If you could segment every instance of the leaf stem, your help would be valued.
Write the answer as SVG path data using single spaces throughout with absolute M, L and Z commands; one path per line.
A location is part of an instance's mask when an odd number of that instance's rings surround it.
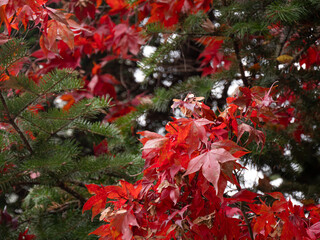
M 254 240 L 253 232 L 249 221 L 248 218 L 248 217 L 244 210 L 243 202 L 241 202 L 240 205 L 240 209 L 244 217 L 244 220 L 248 228 L 249 234 L 251 239 Z

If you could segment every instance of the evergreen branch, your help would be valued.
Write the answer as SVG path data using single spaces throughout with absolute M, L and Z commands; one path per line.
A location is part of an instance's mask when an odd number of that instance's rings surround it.
M 75 117 L 67 119 L 69 120 L 68 122 L 64 124 L 59 128 L 55 131 L 50 134 L 50 136 L 44 141 L 48 141 L 49 139 L 60 131 L 67 126 L 72 122 L 81 116 L 85 114 L 86 113 L 81 113 L 75 116 Z M 89 105 L 87 105 L 85 110 L 89 108 Z
M 45 95 L 56 86 L 60 83 L 66 79 L 62 77 L 60 79 L 53 84 L 47 89 L 42 92 L 38 95 L 32 100 L 25 105 L 16 115 L 14 118 L 18 117 L 19 115 L 31 105 L 39 99 L 40 97 Z
M 33 151 L 33 150 L 30 144 L 25 136 L 21 130 L 17 125 L 15 122 L 14 118 L 11 117 L 10 112 L 7 105 L 5 100 L 1 92 L 0 95 L 0 99 L 3 105 L 5 111 L 8 117 L 8 121 L 11 126 L 15 129 L 26 146 L 28 150 L 32 155 Z
M 76 203 L 77 204 L 79 205 L 79 200 L 73 200 L 66 202 L 62 204 L 57 205 L 59 206 L 54 206 L 47 209 L 47 213 L 56 213 L 64 211 L 70 208 L 71 205 Z
M 80 201 L 83 206 L 85 202 L 86 202 L 86 200 L 82 195 L 75 191 L 64 183 L 65 182 L 59 181 L 58 182 L 58 187 L 70 194 L 76 198 Z
M 238 40 L 234 40 L 233 43 L 236 56 L 237 59 L 240 72 L 243 83 L 246 87 L 249 87 L 250 85 L 247 78 L 246 77 L 244 72 L 244 68 L 242 63 L 240 53 L 239 44 Z
M 40 130 L 50 135 L 52 133 L 49 132 L 45 129 L 33 122 L 26 118 L 22 116 L 20 116 L 18 117 L 22 119 L 27 122 L 28 122 L 39 129 Z
M 25 44 L 20 40 L 12 40 L 1 47 L 0 62 L 2 66 L 3 64 L 3 69 L 4 70 L 0 71 L 0 76 L 2 76 L 2 74 L 6 73 L 10 67 L 28 55 L 27 52 L 27 45 Z M 14 51 L 17 50 L 17 52 Z

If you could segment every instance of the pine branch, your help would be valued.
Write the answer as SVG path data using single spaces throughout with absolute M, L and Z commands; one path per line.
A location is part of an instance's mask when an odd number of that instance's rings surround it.
M 18 117 L 22 119 L 27 122 L 28 122 L 39 129 L 40 130 L 50 135 L 51 133 L 47 131 L 47 130 L 33 122 L 26 118 L 22 116 L 20 116 Z
M 58 182 L 58 187 L 70 194 L 76 198 L 80 201 L 83 206 L 85 202 L 86 202 L 86 200 L 82 195 L 75 191 L 64 183 L 65 182 L 59 181 Z
M 19 115 L 31 105 L 35 102 L 40 98 L 43 96 L 44 96 L 57 86 L 57 85 L 63 81 L 65 81 L 65 78 L 62 77 L 51 86 L 50 87 L 39 94 L 32 100 L 25 105 L 16 115 L 14 118 L 18 117 Z M 72 74 L 72 72 L 68 73 L 71 74 Z M 57 75 L 57 72 L 56 73 Z
M 69 120 L 68 122 L 64 124 L 59 128 L 55 131 L 50 134 L 50 136 L 44 141 L 48 141 L 48 140 L 59 132 L 70 124 L 78 118 L 82 116 L 83 115 L 85 115 L 85 113 L 81 113 L 79 114 L 74 117 L 67 119 Z M 85 110 L 84 111 L 89 108 L 89 105 L 87 105 Z
M 4 109 L 7 115 L 9 124 L 15 129 L 24 143 L 28 150 L 32 155 L 33 151 L 33 150 L 30 144 L 25 136 L 21 130 L 17 125 L 15 122 L 14 118 L 11 117 L 10 112 L 7 105 L 5 100 L 1 92 L 0 94 L 0 99 L 4 107 Z

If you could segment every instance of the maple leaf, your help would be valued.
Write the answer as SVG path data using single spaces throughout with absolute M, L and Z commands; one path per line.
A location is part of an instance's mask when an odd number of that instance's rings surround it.
M 105 0 L 107 4 L 111 7 L 111 10 L 108 12 L 110 15 L 120 13 L 121 15 L 125 14 L 126 10 L 127 12 L 127 8 L 129 5 L 122 0 Z
M 207 75 L 212 74 L 222 69 L 224 69 L 229 70 L 229 69 L 231 65 L 231 61 L 225 56 L 224 57 L 223 51 L 220 50 L 222 46 L 223 42 L 223 40 L 217 38 L 212 37 L 202 40 L 202 43 L 205 44 L 205 48 L 198 58 L 199 59 L 203 58 L 201 61 L 200 69 L 203 71 L 202 76 L 206 76 Z
M 307 233 L 309 237 L 313 240 L 319 239 L 320 237 L 320 222 L 316 223 L 311 226 L 307 229 Z
M 230 204 L 237 202 L 242 201 L 250 203 L 252 203 L 256 200 L 253 200 L 258 196 L 260 196 L 256 193 L 252 192 L 245 189 L 242 189 L 244 190 L 240 190 L 238 193 L 234 194 L 231 198 L 226 199 L 226 201 Z
M 127 57 L 127 52 L 130 51 L 133 55 L 137 55 L 140 49 L 140 45 L 144 43 L 143 39 L 139 36 L 139 33 L 137 29 L 133 26 L 130 27 L 127 23 L 122 23 L 117 25 L 113 28 L 113 32 L 114 38 L 113 36 L 114 50 L 115 52 L 122 55 L 123 57 Z
M 34 235 L 28 234 L 29 229 L 26 229 L 23 233 L 19 233 L 18 240 L 29 240 L 36 239 L 36 236 Z
M 78 19 L 82 21 L 83 20 L 88 17 L 89 17 L 92 19 L 94 19 L 96 10 L 95 6 L 92 1 L 73 1 L 71 5 L 71 8 L 73 8 L 73 11 Z
M 244 133 L 244 132 L 248 132 L 249 134 L 249 136 L 245 144 L 249 144 L 250 142 L 255 141 L 259 147 L 260 143 L 261 145 L 261 150 L 263 149 L 265 142 L 265 136 L 263 132 L 256 129 L 247 124 L 243 123 L 238 126 L 238 141 L 239 141 Z
M 106 139 L 105 139 L 102 141 L 97 145 L 94 144 L 93 148 L 94 152 L 94 155 L 97 156 L 101 155 L 106 154 L 109 152 L 108 149 L 108 143 Z
M 254 222 L 253 229 L 252 229 L 254 233 L 263 233 L 264 231 L 264 236 L 268 236 L 271 231 L 274 230 L 272 226 L 276 226 L 277 219 L 276 218 L 273 211 L 272 207 L 267 206 L 262 200 L 262 204 L 252 204 L 251 203 L 250 208 L 254 213 L 258 215 L 255 220 Z
M 238 159 L 234 157 L 229 152 L 222 148 L 218 149 L 214 149 L 204 153 L 192 159 L 189 163 L 187 170 L 184 174 L 183 176 L 185 176 L 196 172 L 200 170 L 200 168 L 202 169 L 202 173 L 205 178 L 210 182 L 212 183 L 216 190 L 216 194 L 219 191 L 218 184 L 219 179 L 221 170 L 221 164 L 225 163 L 229 161 L 234 161 Z
M 211 144 L 211 149 L 218 148 L 223 148 L 231 153 L 234 157 L 239 158 L 249 153 L 250 152 L 246 149 L 240 146 L 234 142 L 228 139 L 227 140 L 223 140 L 215 142 Z
M 140 134 L 145 137 L 141 139 L 140 138 L 140 142 L 144 144 L 144 147 L 141 149 L 146 149 L 161 148 L 165 143 L 168 139 L 165 137 L 159 134 L 152 132 L 148 131 L 144 131 L 142 132 L 137 132 L 137 134 Z
M 71 107 L 75 102 L 75 100 L 72 94 L 65 94 L 61 96 L 60 97 L 61 100 L 66 102 L 66 103 L 63 107 L 63 111 L 69 111 L 69 110 Z
M 196 97 L 192 94 L 189 93 L 185 98 L 184 100 L 177 99 L 173 99 L 174 104 L 170 107 L 173 109 L 174 109 L 177 107 L 179 107 L 182 113 L 187 117 L 191 117 L 192 115 L 196 116 L 196 117 L 201 115 L 201 110 L 202 104 L 200 101 L 204 100 L 204 97 Z
M 90 184 L 86 186 L 90 194 L 96 194 L 87 200 L 83 207 L 83 212 L 92 208 L 92 219 L 98 214 L 105 209 L 106 203 L 108 202 L 107 199 L 111 199 L 124 200 L 124 201 L 136 199 L 140 193 L 142 186 L 141 180 L 137 182 L 133 185 L 125 181 L 120 181 L 121 186 L 99 186 L 95 184 Z M 120 206 L 124 202 L 120 201 Z
M 116 92 L 114 85 L 114 81 L 118 81 L 110 74 L 105 74 L 103 75 L 94 75 L 91 79 L 89 83 L 87 85 L 88 90 L 94 95 L 97 96 L 103 96 L 108 95 L 114 99 L 117 99 Z
M 74 49 L 74 34 L 67 25 L 64 24 L 55 20 L 49 20 L 47 24 L 47 33 L 45 37 L 49 41 L 45 42 L 46 46 L 46 48 L 50 50 L 54 48 L 54 45 L 56 41 L 56 39 L 64 41 L 72 51 L 73 47 Z
M 0 27 L 4 21 L 5 24 L 8 32 L 9 37 L 11 33 L 11 26 L 6 14 L 6 5 L 1 5 L 0 8 Z
M 208 139 L 206 133 L 205 127 L 204 126 L 212 123 L 214 123 L 206 119 L 200 118 L 202 119 L 181 119 L 177 120 L 177 123 L 182 126 L 179 126 L 178 135 L 177 139 L 176 144 L 185 144 L 189 147 L 187 147 L 187 152 L 189 156 L 196 150 L 201 146 L 201 142 L 207 146 Z
M 106 214 L 108 215 L 105 221 L 109 222 L 109 224 L 100 226 L 99 228 L 89 234 L 93 234 L 98 235 L 102 237 L 108 237 L 109 234 L 113 237 L 110 239 L 117 239 L 128 240 L 132 239 L 133 234 L 131 228 L 131 226 L 136 226 L 138 227 L 139 225 L 136 218 L 132 212 L 132 207 L 129 209 L 122 209 Z

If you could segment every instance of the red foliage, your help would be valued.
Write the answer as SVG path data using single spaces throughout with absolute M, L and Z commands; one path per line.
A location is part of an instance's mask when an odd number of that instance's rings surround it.
M 100 219 L 107 223 L 91 233 L 99 236 L 103 239 L 123 239 L 128 240 L 133 238 L 194 239 L 248 239 L 252 237 L 256 239 L 294 239 L 317 239 L 320 233 L 318 221 L 320 217 L 319 206 L 311 205 L 307 207 L 293 206 L 291 200 L 287 201 L 281 193 L 270 193 L 266 195 L 260 195 L 240 188 L 235 174 L 242 166 L 237 162 L 238 158 L 249 152 L 232 140 L 232 134 L 225 134 L 222 130 L 235 133 L 237 142 L 241 139 L 244 132 L 250 132 L 246 144 L 252 142 L 263 146 L 265 139 L 264 133 L 249 125 L 260 126 L 267 122 L 274 124 L 281 124 L 277 116 L 279 109 L 272 99 L 273 89 L 255 87 L 253 88 L 241 88 L 239 96 L 229 99 L 229 106 L 217 117 L 202 103 L 198 102 L 204 98 L 197 98 L 189 94 L 185 100 L 175 100 L 174 108 L 178 106 L 189 118 L 174 119 L 166 125 L 167 134 L 163 136 L 149 131 L 139 132 L 143 137 L 140 141 L 144 144 L 142 156 L 145 160 L 144 175 L 142 180 L 132 185 L 123 181 L 120 182 L 121 186 L 99 186 L 92 184 L 87 186 L 89 192 L 96 195 L 88 200 L 83 209 L 84 211 L 92 208 L 93 217 L 101 212 Z M 224 195 L 227 182 L 231 182 L 237 186 L 239 192 L 231 197 Z M 105 209 L 107 203 L 113 204 Z
M 320 235 L 320 206 L 309 205 L 305 207 L 293 206 L 280 192 L 261 195 L 240 188 L 236 175 L 241 166 L 237 159 L 249 153 L 245 147 L 251 142 L 262 148 L 265 143 L 265 136 L 262 127 L 286 128 L 293 118 L 295 109 L 283 107 L 285 102 L 293 103 L 298 100 L 292 92 L 278 98 L 278 102 L 273 101 L 273 88 L 268 89 L 260 87 L 240 87 L 238 95 L 227 100 L 228 107 L 218 116 L 198 98 L 189 94 L 185 100 L 176 100 L 172 108 L 179 107 L 187 118 L 175 119 L 166 125 L 166 136 L 146 131 L 140 133 L 143 146 L 142 156 L 145 160 L 143 180 L 133 184 L 121 181 L 119 186 L 100 186 L 92 184 L 86 185 L 92 196 L 83 207 L 83 211 L 92 209 L 92 218 L 101 213 L 100 219 L 107 223 L 91 233 L 106 239 L 149 239 L 153 237 L 168 239 L 249 239 L 252 235 L 254 239 L 318 239 Z M 0 2 L 0 25 L 4 24 L 5 34 L 9 36 L 21 23 L 26 30 L 31 20 L 34 28 L 39 28 L 41 35 L 39 43 L 41 49 L 31 54 L 38 66 L 29 75 L 33 79 L 56 68 L 79 68 L 84 57 L 91 58 L 94 54 L 97 60 L 91 71 L 82 77 L 87 80 L 84 90 L 62 95 L 61 99 L 67 102 L 63 110 L 68 111 L 75 102 L 85 97 L 110 95 L 118 106 L 111 108 L 104 120 L 111 122 L 124 115 L 136 110 L 135 106 L 142 102 L 138 99 L 121 103 L 117 101 L 116 86 L 120 83 L 114 76 L 104 71 L 103 67 L 111 61 L 120 58 L 135 61 L 134 56 L 138 55 L 141 46 L 145 41 L 140 32 L 139 24 L 143 20 L 147 20 L 146 24 L 159 23 L 170 29 L 178 28 L 179 21 L 191 13 L 208 12 L 212 5 L 211 0 L 155 0 L 151 1 L 139 0 L 131 4 L 123 0 L 105 0 L 109 10 L 107 14 L 101 14 L 99 7 L 103 0 L 85 1 L 67 1 L 68 7 L 74 14 L 66 13 L 62 10 L 49 8 L 46 0 L 5 0 Z M 233 53 L 227 56 L 222 50 L 224 38 L 207 37 L 197 41 L 205 46 L 197 58 L 201 61 L 199 70 L 203 76 L 230 69 Z M 300 65 L 305 64 L 307 69 L 314 65 L 320 65 L 320 56 L 318 47 L 311 45 L 299 60 Z M 10 75 L 16 76 L 23 64 L 18 63 L 7 72 L 1 71 L 0 82 L 9 82 Z M 96 155 L 108 153 L 108 145 L 105 140 L 93 148 Z M 229 198 L 225 193 L 227 181 L 237 186 L 239 192 Z M 269 27 L 271 36 L 282 35 L 282 27 L 280 23 Z M 301 86 L 305 91 L 318 91 L 320 86 L 312 82 Z M 305 131 L 301 125 L 296 128 L 293 134 L 298 142 Z M 45 108 L 39 104 L 28 109 L 36 114 Z M 19 239 L 33 239 L 35 235 L 28 235 L 27 230 L 19 235 Z M 0 171 L 4 174 L 14 167 L 8 163 Z M 8 131 L 16 131 L 3 122 L 0 127 Z M 130 18 L 135 15 L 140 22 L 133 24 Z M 28 138 L 34 139 L 33 133 L 27 130 Z M 119 14 L 114 22 L 109 16 Z M 9 41 L 1 35 L 1 43 Z M 304 116 L 295 115 L 297 121 Z M 101 53 L 108 56 L 99 59 Z M 106 208 L 107 203 L 112 205 Z

